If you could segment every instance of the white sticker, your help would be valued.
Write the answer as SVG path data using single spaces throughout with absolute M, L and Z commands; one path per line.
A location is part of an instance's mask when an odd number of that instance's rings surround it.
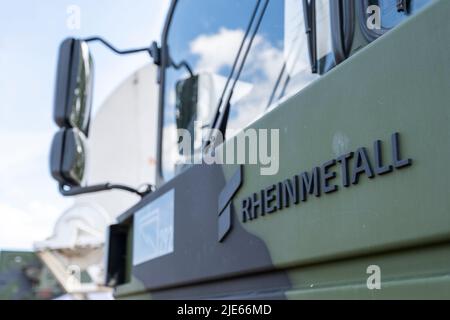
M 135 213 L 134 217 L 133 252 L 133 265 L 137 265 L 173 252 L 174 248 L 174 190 L 171 190 Z

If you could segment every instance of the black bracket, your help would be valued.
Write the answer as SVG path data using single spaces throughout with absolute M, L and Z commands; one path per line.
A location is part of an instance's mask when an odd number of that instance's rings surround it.
M 121 55 L 133 54 L 143 52 L 147 52 L 153 60 L 154 64 L 160 66 L 161 62 L 161 52 L 160 54 L 161 49 L 160 48 L 154 40 L 150 46 L 150 47 L 139 48 L 123 50 L 118 49 L 114 47 L 114 46 L 104 39 L 100 37 L 96 36 L 92 37 L 91 37 L 83 39 L 82 40 L 88 43 L 88 42 L 92 42 L 96 41 L 101 43 L 114 52 Z
M 118 184 L 104 183 L 106 184 L 101 184 L 83 187 L 75 187 L 62 184 L 59 185 L 59 190 L 62 195 L 67 196 L 73 196 L 77 195 L 97 192 L 110 190 L 115 189 L 126 191 L 137 194 L 142 198 L 156 190 L 155 187 L 149 184 L 144 184 L 140 190 L 135 189 L 128 186 Z

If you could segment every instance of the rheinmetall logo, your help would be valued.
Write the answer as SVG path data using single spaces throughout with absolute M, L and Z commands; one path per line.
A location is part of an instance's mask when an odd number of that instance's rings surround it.
M 319 166 L 315 167 L 310 171 L 305 171 L 268 186 L 242 199 L 240 210 L 240 215 L 244 223 L 275 213 L 291 206 L 297 205 L 308 200 L 308 196 L 322 197 L 321 195 L 329 194 L 337 191 L 341 188 L 349 188 L 358 184 L 361 176 L 365 176 L 371 180 L 375 177 L 393 173 L 400 169 L 408 167 L 412 165 L 412 159 L 405 157 L 401 154 L 400 136 L 398 132 L 391 135 L 390 148 L 390 157 L 383 155 L 382 140 L 374 140 L 372 153 L 369 153 L 366 147 L 360 147 L 354 152 L 350 152 L 328 161 Z M 336 180 L 338 170 L 340 173 L 341 182 L 339 186 Z
M 242 183 L 242 175 L 243 167 L 241 164 L 233 176 L 227 184 L 219 196 L 218 205 L 218 212 L 219 216 L 218 221 L 218 241 L 222 242 L 232 227 L 232 217 L 234 213 L 234 208 L 231 202 L 232 199 L 240 187 Z
M 365 147 L 360 147 L 356 151 L 347 153 L 326 162 L 310 171 L 305 171 L 268 186 L 243 198 L 240 204 L 240 217 L 244 223 L 269 215 L 289 207 L 298 205 L 308 200 L 308 196 L 320 197 L 337 191 L 341 188 L 348 188 L 358 184 L 361 176 L 365 176 L 370 179 L 392 173 L 398 170 L 412 165 L 412 159 L 405 157 L 401 154 L 400 133 L 393 133 L 390 140 L 390 156 L 383 155 L 382 140 L 374 140 L 372 153 Z M 235 173 L 219 196 L 219 204 L 218 239 L 221 243 L 232 227 L 232 220 L 234 209 L 231 200 L 242 184 L 242 165 Z M 341 184 L 338 185 L 336 180 L 338 171 L 340 171 Z

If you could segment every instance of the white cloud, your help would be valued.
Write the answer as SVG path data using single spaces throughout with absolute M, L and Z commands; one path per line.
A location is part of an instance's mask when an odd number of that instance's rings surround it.
M 284 60 L 283 51 L 273 45 L 261 35 L 255 35 L 251 49 L 241 76 L 246 81 L 238 82 L 235 92 L 243 91 L 241 87 L 252 85 L 252 90 L 244 90 L 248 93 L 232 103 L 238 107 L 232 108 L 238 113 L 231 117 L 229 127 L 233 129 L 239 129 L 248 124 L 264 111 L 274 84 L 282 67 Z M 243 38 L 245 32 L 239 29 L 235 30 L 221 28 L 217 33 L 209 35 L 202 35 L 193 40 L 190 45 L 191 53 L 198 55 L 199 59 L 197 69 L 218 74 L 222 67 L 231 67 Z
M 286 54 L 283 49 L 274 44 L 259 33 L 254 39 L 239 81 L 235 89 L 236 93 L 240 91 L 248 93 L 232 101 L 232 114 L 229 120 L 229 128 L 237 130 L 242 129 L 265 112 L 269 99 L 281 70 L 286 60 Z M 221 28 L 216 34 L 202 35 L 193 40 L 190 45 L 191 53 L 199 56 L 197 70 L 218 73 L 223 67 L 231 67 L 245 32 L 239 29 L 233 30 Z M 289 94 L 300 90 L 316 78 L 310 72 L 306 47 L 303 41 L 298 40 L 293 46 L 299 46 L 304 49 L 295 59 L 295 73 L 292 69 L 290 73 L 291 78 L 286 93 Z M 248 87 L 251 83 L 252 89 L 242 90 L 244 85 Z
M 190 49 L 191 53 L 198 55 L 200 58 L 197 65 L 197 70 L 218 73 L 221 68 L 223 67 L 232 65 L 244 35 L 244 31 L 239 29 L 233 30 L 221 28 L 218 33 L 209 35 L 202 35 L 194 39 L 190 44 Z

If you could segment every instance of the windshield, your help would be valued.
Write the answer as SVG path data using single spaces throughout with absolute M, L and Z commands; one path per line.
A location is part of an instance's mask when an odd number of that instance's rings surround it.
M 166 180 L 178 173 L 183 167 L 185 155 L 177 143 L 181 140 L 176 128 L 183 128 L 194 134 L 196 128 L 211 126 L 223 91 L 242 43 L 250 40 L 251 33 L 245 38 L 247 28 L 250 22 L 256 23 L 258 16 L 262 16 L 239 78 L 233 91 L 226 138 L 230 137 L 266 112 L 269 107 L 276 105 L 279 100 L 297 92 L 319 76 L 311 73 L 302 1 L 298 0 L 245 0 L 178 0 L 168 33 L 167 43 L 173 64 L 166 69 L 162 164 L 163 174 Z M 316 0 L 319 69 L 322 74 L 333 66 L 334 60 L 331 54 L 331 43 L 328 0 Z M 192 144 L 193 150 L 199 150 L 202 144 L 202 136 L 193 136 Z M 239 59 L 238 65 L 242 63 L 244 59 Z

